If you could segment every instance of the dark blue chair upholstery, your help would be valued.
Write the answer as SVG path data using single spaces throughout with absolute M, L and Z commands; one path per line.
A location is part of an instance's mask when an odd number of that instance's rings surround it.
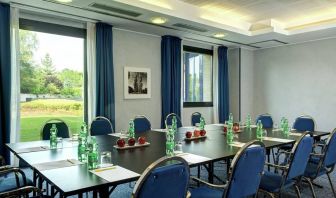
M 90 132 L 92 136 L 100 135 L 104 135 L 108 134 L 113 133 L 113 128 L 112 124 L 107 118 L 100 116 L 98 117 L 96 117 L 92 122 L 90 126 Z
M 70 138 L 69 129 L 66 123 L 63 121 L 59 119 L 53 119 L 48 121 L 47 121 L 43 127 L 42 126 L 41 135 L 41 139 L 44 140 L 50 140 L 50 130 L 53 124 L 56 124 L 57 130 L 57 136 L 59 137 L 66 138 Z
M 143 116 L 136 116 L 134 119 L 134 121 L 135 133 L 139 133 L 144 132 L 151 130 L 151 124 L 149 120 L 148 121 L 147 117 Z
M 227 185 L 226 185 L 219 189 L 212 188 L 204 186 L 190 190 L 192 198 L 217 197 L 244 197 L 251 196 L 256 194 L 258 190 L 265 162 L 265 156 L 266 152 L 263 143 L 256 141 L 251 142 L 242 147 L 236 155 L 233 160 L 230 168 L 231 172 Z M 192 178 L 197 181 L 202 181 L 196 178 Z M 214 184 L 213 187 L 217 187 Z
M 177 122 L 177 126 L 178 128 L 182 127 L 182 123 L 180 117 L 173 113 L 172 113 L 168 115 L 167 116 L 165 122 L 166 126 L 168 125 L 172 125 L 172 120 L 173 116 L 176 116 Z
M 310 153 L 312 149 L 313 143 L 313 138 L 305 133 L 295 144 L 291 153 L 289 162 L 291 163 L 286 166 L 271 165 L 275 167 L 275 168 L 279 168 L 283 170 L 285 174 L 277 174 L 269 171 L 265 171 L 261 179 L 260 188 L 263 191 L 265 191 L 271 194 L 280 193 L 280 191 L 289 187 L 295 186 L 296 192 L 299 196 L 300 192 L 297 186 L 297 181 L 301 179 L 303 175 L 307 165 L 309 158 Z
M 194 112 L 191 116 L 191 122 L 192 126 L 196 126 L 196 123 L 200 123 L 200 118 L 202 117 L 201 113 L 197 112 Z
M 190 174 L 189 169 L 188 163 L 184 159 L 180 157 L 175 156 L 170 158 L 166 157 L 161 158 L 149 166 L 145 171 L 137 182 L 133 191 L 134 198 L 160 197 L 161 198 L 182 198 L 186 197 L 188 189 L 189 179 Z M 178 163 L 167 165 L 164 164 L 169 161 L 179 162 Z
M 311 131 L 311 132 L 315 131 L 315 123 L 312 117 L 308 116 L 301 116 L 297 118 L 296 118 L 293 125 L 293 129 L 297 130 L 298 131 L 304 132 L 305 131 Z
M 259 120 L 260 120 L 263 126 L 263 128 L 273 128 L 273 120 L 270 114 L 261 114 L 263 115 L 259 115 L 256 120 L 256 124 L 257 124 Z
M 329 136 L 325 144 L 322 149 L 321 153 L 315 153 L 311 154 L 311 157 L 306 168 L 304 175 L 308 180 L 310 184 L 310 187 L 314 197 L 315 197 L 315 193 L 313 188 L 312 181 L 322 175 L 327 175 L 332 191 L 334 195 L 336 198 L 336 194 L 330 177 L 330 173 L 333 172 L 336 162 L 336 129 L 334 129 L 332 133 Z

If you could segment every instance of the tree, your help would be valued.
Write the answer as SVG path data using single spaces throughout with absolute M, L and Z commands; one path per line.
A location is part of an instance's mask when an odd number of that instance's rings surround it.
M 53 64 L 52 59 L 53 58 L 51 58 L 49 53 L 48 52 L 42 60 L 41 59 L 42 67 L 42 71 L 43 71 L 45 75 L 54 75 L 56 70 Z

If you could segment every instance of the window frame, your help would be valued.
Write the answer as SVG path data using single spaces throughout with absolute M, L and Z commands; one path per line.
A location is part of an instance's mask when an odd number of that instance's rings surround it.
M 78 38 L 82 38 L 84 43 L 84 62 L 83 60 L 84 65 L 83 72 L 84 94 L 83 98 L 84 110 L 83 118 L 86 123 L 88 122 L 88 92 L 87 87 L 88 89 L 87 78 L 88 80 L 87 71 L 87 31 L 85 28 L 81 28 L 63 25 L 52 23 L 45 22 L 23 18 L 19 18 L 19 29 L 31 31 L 40 32 L 58 35 L 65 36 L 75 37 Z
M 195 47 L 191 46 L 183 45 L 183 108 L 203 107 L 213 107 L 213 50 Z M 185 102 L 184 99 L 185 91 L 184 87 L 185 83 L 185 79 L 184 54 L 186 52 L 196 53 L 200 54 L 211 55 L 212 60 L 211 61 L 211 102 Z

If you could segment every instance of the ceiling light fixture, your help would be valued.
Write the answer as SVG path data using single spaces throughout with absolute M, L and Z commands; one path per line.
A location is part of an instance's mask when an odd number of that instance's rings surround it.
M 55 0 L 61 3 L 70 3 L 74 0 Z
M 151 19 L 151 22 L 155 24 L 163 24 L 167 22 L 167 19 L 162 17 L 155 17 Z
M 213 35 L 215 38 L 221 38 L 225 37 L 225 34 L 223 33 L 217 33 Z

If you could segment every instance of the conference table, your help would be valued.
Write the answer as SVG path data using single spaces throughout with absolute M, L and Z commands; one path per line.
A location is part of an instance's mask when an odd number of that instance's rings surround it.
M 88 170 L 86 164 L 75 164 L 71 166 L 53 168 L 49 169 L 40 169 L 39 164 L 62 161 L 72 159 L 77 159 L 77 143 L 70 139 L 63 139 L 63 147 L 58 149 L 33 149 L 40 147 L 45 148 L 49 145 L 49 141 L 39 141 L 15 143 L 7 144 L 8 149 L 21 160 L 27 163 L 34 170 L 34 180 L 35 184 L 41 187 L 44 180 L 51 186 L 51 197 L 55 197 L 58 193 L 60 197 L 66 197 L 74 195 L 82 196 L 82 193 L 93 191 L 99 193 L 101 197 L 108 197 L 108 195 L 117 185 L 126 183 L 137 180 L 145 169 L 152 163 L 158 159 L 166 155 L 166 150 L 165 146 L 166 136 L 164 130 L 153 130 L 137 134 L 136 137 L 141 136 L 145 136 L 150 145 L 142 147 L 122 150 L 115 148 L 116 142 L 120 137 L 119 133 L 106 135 L 96 136 L 99 151 L 111 151 L 112 163 L 132 174 L 119 174 L 118 171 L 110 175 L 108 179 L 92 172 Z M 210 125 L 206 125 L 206 138 L 190 141 L 184 141 L 186 131 L 194 131 L 193 127 L 183 127 L 179 128 L 175 136 L 176 141 L 182 142 L 183 153 L 181 157 L 185 156 L 191 167 L 195 167 L 201 165 L 206 165 L 208 172 L 209 181 L 213 183 L 213 166 L 214 162 L 233 158 L 243 144 L 256 139 L 256 129 L 241 128 L 234 136 L 234 144 L 228 144 L 226 136 L 223 132 L 223 124 L 214 124 Z M 300 138 L 301 133 L 293 131 L 288 135 L 283 134 L 280 130 L 271 129 L 267 129 L 267 134 L 262 141 L 268 150 L 277 147 L 287 144 L 293 143 Z M 329 134 L 328 132 L 322 132 L 316 131 L 312 133 L 316 139 Z

